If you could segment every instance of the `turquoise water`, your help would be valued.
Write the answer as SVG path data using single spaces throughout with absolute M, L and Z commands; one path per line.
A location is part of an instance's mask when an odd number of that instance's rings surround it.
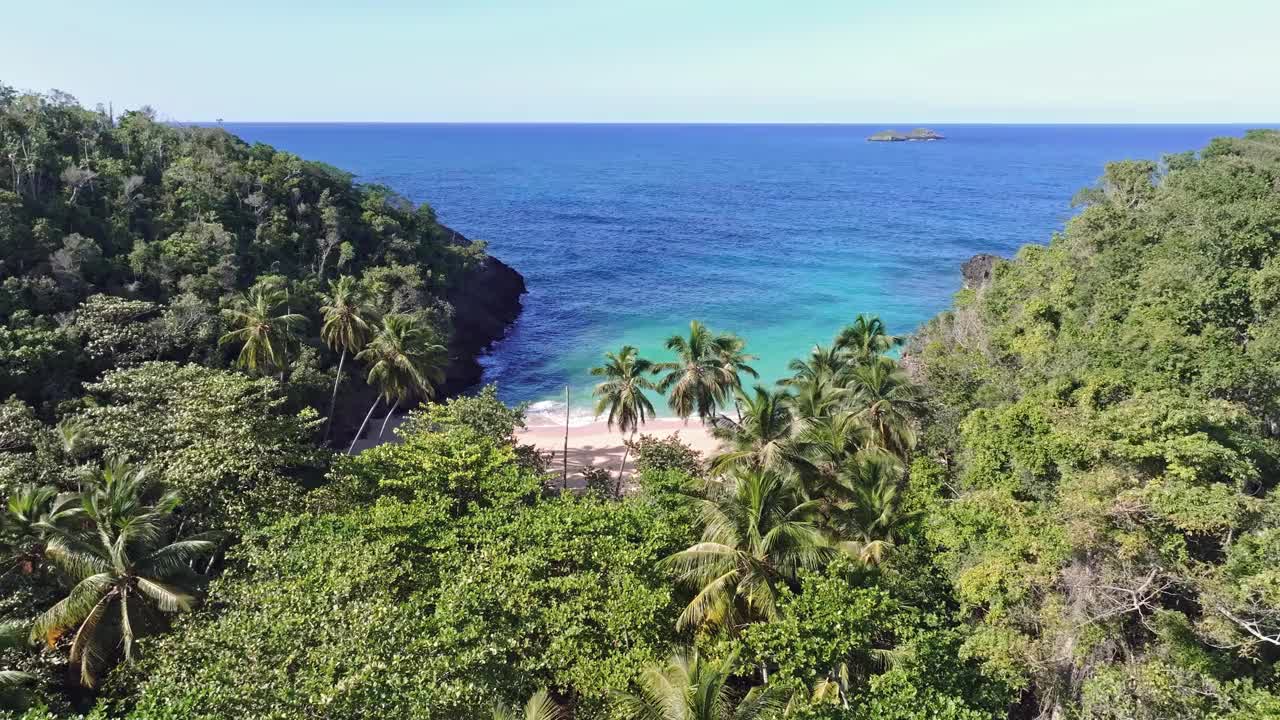
M 880 126 L 234 124 L 229 131 L 353 171 L 362 181 L 386 183 L 414 201 L 430 201 L 443 221 L 472 238 L 489 240 L 491 252 L 524 273 L 529 289 L 523 314 L 508 336 L 485 360 L 486 376 L 508 401 L 547 401 L 536 408 L 562 418 L 563 407 L 552 404 L 570 383 L 575 406 L 586 406 L 592 381 L 587 371 L 605 351 L 629 342 L 654 358 L 666 358 L 661 341 L 695 319 L 744 336 L 766 382 L 784 375 L 786 364 L 862 312 L 880 314 L 895 332 L 908 332 L 948 305 L 960 283 L 959 264 L 977 252 L 1011 255 L 1022 244 L 1047 241 L 1071 215 L 1070 196 L 1100 176 L 1105 161 L 1198 149 L 1214 136 L 1244 132 L 1233 126 L 937 126 L 949 139 L 933 143 L 867 143 L 864 138 Z

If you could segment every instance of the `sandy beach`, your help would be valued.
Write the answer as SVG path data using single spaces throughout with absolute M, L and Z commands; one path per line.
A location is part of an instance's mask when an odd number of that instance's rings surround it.
M 616 429 L 610 430 L 604 421 L 569 427 L 568 460 L 569 483 L 572 488 L 583 484 L 583 469 L 593 467 L 604 467 L 615 474 L 624 454 L 626 436 Z M 717 451 L 719 443 L 698 420 L 658 419 L 646 423 L 636 436 L 644 434 L 662 438 L 678 435 L 679 439 L 701 453 L 705 459 Z M 550 456 L 548 467 L 558 476 L 562 473 L 564 457 L 565 429 L 563 425 L 532 427 L 518 434 L 520 444 L 531 444 Z M 628 453 L 623 477 L 628 477 L 634 469 L 634 453 Z
M 571 424 L 569 428 L 568 467 L 570 488 L 583 486 L 583 470 L 592 467 L 604 467 L 615 474 L 624 454 L 626 436 L 616 429 L 610 430 L 604 421 L 577 424 Z M 675 435 L 708 458 L 718 450 L 719 443 L 698 420 L 657 419 L 647 422 L 636 435 L 645 434 L 663 438 Z M 518 443 L 533 445 L 548 456 L 548 468 L 559 478 L 563 470 L 565 435 L 564 425 L 538 424 L 518 433 Z M 403 415 L 392 419 L 383 438 L 379 439 L 380 420 L 371 422 L 368 433 L 356 445 L 357 452 L 385 442 L 398 442 L 398 437 L 393 430 L 403 421 Z M 623 478 L 630 476 L 634 469 L 634 454 L 629 452 Z

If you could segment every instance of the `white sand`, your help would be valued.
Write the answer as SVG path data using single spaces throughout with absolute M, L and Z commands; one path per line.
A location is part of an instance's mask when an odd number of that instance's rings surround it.
M 569 428 L 568 447 L 569 487 L 580 487 L 583 483 L 582 469 L 590 467 L 604 467 L 616 475 L 624 454 L 627 436 L 615 429 L 611 430 L 601 421 Z M 717 452 L 719 443 L 696 418 L 687 422 L 676 419 L 657 419 L 646 423 L 635 436 L 648 435 L 664 438 L 676 435 L 683 442 L 702 453 L 704 460 Z M 565 429 L 563 425 L 532 427 L 518 434 L 518 443 L 531 444 L 550 456 L 548 462 L 549 470 L 558 477 L 563 473 Z M 630 476 L 634 469 L 634 452 L 628 453 L 623 478 Z
M 584 483 L 582 471 L 589 467 L 604 467 L 615 475 L 624 453 L 626 436 L 616 429 L 610 430 L 604 421 L 581 424 L 571 424 L 569 428 L 568 470 L 570 487 L 582 487 Z M 676 419 L 656 419 L 648 422 L 637 432 L 636 437 L 645 434 L 665 439 L 675 434 L 683 442 L 701 453 L 705 460 L 718 451 L 719 443 L 696 418 L 687 422 Z M 518 433 L 518 443 L 533 445 L 548 456 L 548 470 L 558 478 L 563 473 L 565 433 L 565 426 L 537 425 Z M 355 445 L 358 451 L 386 442 L 398 442 L 398 436 L 392 431 L 402 422 L 402 417 L 394 417 L 388 424 L 385 436 L 378 438 L 382 419 L 371 420 L 367 434 Z M 623 478 L 630 476 L 634 469 L 634 452 L 628 454 Z

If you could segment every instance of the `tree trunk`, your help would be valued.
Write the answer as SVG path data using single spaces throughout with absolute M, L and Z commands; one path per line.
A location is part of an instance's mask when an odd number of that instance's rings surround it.
M 384 419 L 379 436 L 380 440 L 384 436 L 387 425 L 390 419 L 398 407 L 399 400 L 389 408 L 386 416 Z
M 566 421 L 564 441 L 564 453 L 562 461 L 563 463 L 562 489 L 567 491 L 567 475 L 568 457 L 570 412 L 569 408 L 570 394 L 570 390 L 568 385 L 566 385 L 565 393 L 566 401 Z
M 361 425 L 354 437 L 348 450 L 347 454 L 351 455 L 358 440 L 364 431 L 373 413 L 381 399 L 381 397 L 376 397 Z
M 615 494 L 620 498 L 622 495 L 622 490 L 623 474 L 630 447 L 636 431 L 633 429 L 629 437 L 624 446 L 624 453 L 619 467 L 617 485 L 616 483 Z
M 324 441 L 327 443 L 329 439 L 333 422 L 333 417 L 336 406 L 336 398 L 339 386 L 341 380 L 346 351 L 344 347 L 340 355 L 340 361 L 337 370 L 333 387 L 329 412 L 325 430 Z

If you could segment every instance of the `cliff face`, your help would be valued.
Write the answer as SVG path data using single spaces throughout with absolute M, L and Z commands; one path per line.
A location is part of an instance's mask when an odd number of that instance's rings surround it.
M 454 333 L 448 348 L 450 359 L 444 384 L 436 389 L 436 399 L 443 399 L 467 390 L 480 382 L 483 371 L 477 359 L 491 345 L 504 336 L 509 326 L 518 316 L 522 308 L 520 298 L 527 291 L 523 277 L 515 270 L 492 256 L 486 256 L 485 260 L 468 275 L 460 279 L 446 297 L 453 308 Z M 358 428 L 374 399 L 374 392 L 364 384 L 363 370 L 353 373 L 354 389 L 341 395 L 335 417 L 333 431 L 337 448 L 345 448 Z M 375 415 L 368 437 L 377 436 L 379 420 L 384 416 L 381 408 Z M 471 244 L 470 240 L 450 229 L 445 227 L 457 244 Z M 409 408 L 399 408 L 402 413 Z
M 441 395 L 455 394 L 477 384 L 481 378 L 482 370 L 477 358 L 495 342 L 504 336 L 509 326 L 518 316 L 522 308 L 521 297 L 527 290 L 523 277 L 516 271 L 496 258 L 488 255 L 482 264 L 456 284 L 446 297 L 454 309 L 454 334 L 449 348 L 450 361 Z M 449 228 L 456 242 L 468 245 L 471 241 Z
M 1005 259 L 992 254 L 982 253 L 973 256 L 961 265 L 962 286 L 966 290 L 981 291 L 990 285 L 993 279 L 995 267 Z M 926 327 L 922 327 L 910 336 L 899 358 L 900 365 L 914 382 L 924 382 L 922 362 L 920 354 L 925 339 L 923 333 Z
M 975 255 L 962 265 L 963 285 L 965 289 L 982 289 L 991 283 L 995 266 L 1001 261 L 1000 257 L 986 253 Z

